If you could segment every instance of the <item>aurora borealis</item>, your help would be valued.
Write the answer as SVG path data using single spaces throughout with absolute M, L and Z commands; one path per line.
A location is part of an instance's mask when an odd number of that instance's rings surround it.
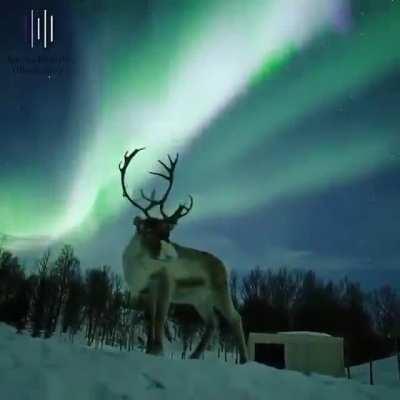
M 15 74 L 6 59 L 30 55 L 19 35 L 17 21 L 32 6 L 23 0 L 18 7 L 9 2 L 3 33 L 9 40 L 3 42 L 0 183 L 0 231 L 9 247 L 29 253 L 65 241 L 73 244 L 87 263 L 109 263 L 119 269 L 119 255 L 130 234 L 133 212 L 122 198 L 117 165 L 126 150 L 146 146 L 129 173 L 130 189 L 148 188 L 157 183 L 146 171 L 153 169 L 158 158 L 165 158 L 167 153 L 181 152 L 171 206 L 191 193 L 196 201 L 192 212 L 176 231 L 175 238 L 187 244 L 216 252 L 234 268 L 283 264 L 329 270 L 398 269 L 400 228 L 393 222 L 398 219 L 400 143 L 400 54 L 395 46 L 400 34 L 400 3 L 391 1 L 305 0 L 167 1 L 155 0 L 102 2 L 72 1 L 36 2 L 39 8 L 49 7 L 55 12 L 56 46 L 50 53 L 37 49 L 34 54 L 71 58 L 67 71 L 49 76 Z

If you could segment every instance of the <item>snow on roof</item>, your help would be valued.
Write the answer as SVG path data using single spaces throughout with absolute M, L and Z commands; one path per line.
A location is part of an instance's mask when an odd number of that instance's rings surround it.
M 332 336 L 326 333 L 309 331 L 284 331 L 282 332 L 277 332 L 280 334 L 303 335 L 320 336 Z

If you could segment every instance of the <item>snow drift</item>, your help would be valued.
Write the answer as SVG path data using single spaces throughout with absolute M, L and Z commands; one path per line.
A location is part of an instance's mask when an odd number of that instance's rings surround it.
M 318 400 L 375 399 L 396 400 L 400 398 L 400 388 L 379 386 L 369 386 L 349 380 L 315 375 L 307 376 L 297 372 L 279 370 L 251 362 L 245 365 L 236 365 L 214 360 L 177 360 L 147 355 L 140 352 L 120 352 L 114 349 L 94 350 L 83 345 L 62 342 L 60 338 L 42 339 L 16 334 L 13 328 L 0 323 L 0 398 L 10 400 L 102 400 L 165 399 L 177 400 L 218 399 L 246 400 L 257 399 L 272 400 L 313 399 Z

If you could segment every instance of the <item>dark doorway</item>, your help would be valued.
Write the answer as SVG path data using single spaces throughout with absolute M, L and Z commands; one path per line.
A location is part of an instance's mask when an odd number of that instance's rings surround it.
M 280 369 L 285 369 L 285 353 L 283 344 L 255 344 L 255 361 L 261 363 Z

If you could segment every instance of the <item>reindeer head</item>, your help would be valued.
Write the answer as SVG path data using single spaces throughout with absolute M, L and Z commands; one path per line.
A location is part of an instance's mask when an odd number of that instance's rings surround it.
M 169 236 L 171 232 L 175 225 L 164 220 L 159 218 L 155 218 L 151 217 L 147 218 L 142 218 L 137 215 L 134 219 L 134 224 L 136 228 L 138 234 L 149 241 L 156 240 L 160 240 L 169 241 Z
M 123 195 L 132 205 L 140 210 L 144 215 L 144 219 L 138 216 L 134 218 L 134 224 L 136 227 L 138 235 L 147 241 L 154 242 L 158 242 L 162 240 L 168 241 L 170 232 L 177 225 L 178 220 L 189 213 L 193 205 L 193 197 L 189 196 L 190 201 L 189 206 L 181 203 L 171 215 L 167 215 L 164 210 L 164 207 L 173 185 L 175 167 L 178 161 L 178 153 L 174 160 L 168 154 L 169 165 L 158 159 L 158 161 L 165 170 L 165 173 L 157 172 L 149 172 L 153 175 L 159 176 L 167 181 L 168 185 L 163 195 L 158 199 L 156 199 L 156 190 L 152 191 L 151 196 L 147 196 L 142 189 L 140 191 L 142 199 L 148 203 L 145 207 L 141 205 L 128 194 L 125 182 L 125 176 L 127 168 L 129 164 L 136 154 L 145 148 L 134 149 L 133 153 L 126 152 L 124 158 L 124 162 L 119 165 Z M 150 215 L 150 211 L 155 207 L 159 207 L 161 218 L 157 218 Z

